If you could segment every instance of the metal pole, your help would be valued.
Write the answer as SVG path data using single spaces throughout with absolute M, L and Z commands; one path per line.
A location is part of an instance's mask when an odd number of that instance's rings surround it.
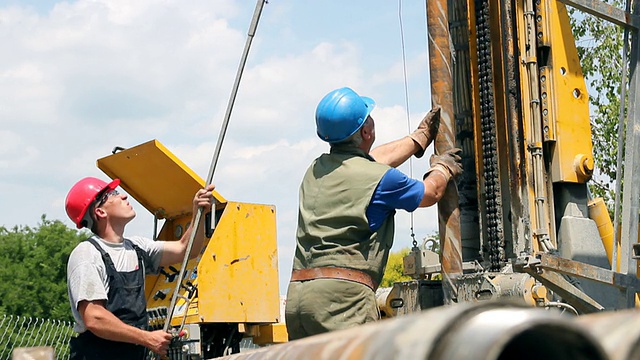
M 624 27 L 623 49 L 622 58 L 622 76 L 620 84 L 620 98 L 618 130 L 618 146 L 617 153 L 616 174 L 614 212 L 614 240 L 612 244 L 612 252 L 611 267 L 612 271 L 618 271 L 618 236 L 620 228 L 620 196 L 622 188 L 622 165 L 624 149 L 624 141 L 622 141 L 624 136 L 625 120 L 626 95 L 627 81 L 627 73 L 628 69 L 627 62 L 628 44 L 630 31 L 628 27 Z M 630 0 L 626 0 L 626 12 L 630 13 Z
M 258 23 L 264 4 L 267 0 L 258 0 L 254 12 L 244 49 L 230 97 L 222 126 L 220 132 L 207 178 L 206 184 L 213 184 L 213 177 L 228 125 L 242 75 L 249 51 Z M 168 311 L 167 319 L 164 325 L 164 331 L 168 331 L 175 308 L 176 302 L 190 255 L 194 240 L 202 218 L 203 208 L 199 207 L 191 227 L 192 228 L 184 257 Z
M 441 107 L 441 119 L 437 136 L 435 140 L 435 153 L 442 153 L 456 146 L 455 137 L 455 121 L 453 105 L 453 89 L 452 56 L 451 51 L 447 0 L 426 0 L 429 50 L 429 58 L 432 105 Z M 450 181 L 441 200 L 438 202 L 439 230 L 441 245 L 441 259 L 444 297 L 445 305 L 457 301 L 457 288 L 456 279 L 462 275 L 462 248 L 460 226 L 460 211 L 458 201 L 458 191 L 455 181 Z
M 626 131 L 624 183 L 622 214 L 621 249 L 621 257 L 620 272 L 626 274 L 636 270 L 636 261 L 632 257 L 633 251 L 632 247 L 638 238 L 638 227 L 640 196 L 640 187 L 634 184 L 640 175 L 640 113 L 636 108 L 635 100 L 640 86 L 640 65 L 640 47 L 637 30 L 633 30 L 632 35 L 631 56 L 630 67 L 629 106 Z M 632 308 L 635 304 L 635 293 L 627 290 L 627 306 Z M 633 13 L 637 15 L 640 11 L 640 2 L 634 0 Z

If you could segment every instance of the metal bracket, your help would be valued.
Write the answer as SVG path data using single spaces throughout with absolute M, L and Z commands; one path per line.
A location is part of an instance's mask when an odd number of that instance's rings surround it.
M 614 286 L 620 289 L 640 289 L 640 279 L 634 275 L 629 275 L 616 272 L 596 266 L 548 254 L 537 255 L 540 259 L 540 267 L 568 275 L 595 281 L 601 283 Z
M 640 289 L 640 279 L 635 276 L 619 273 L 599 267 L 545 253 L 534 256 L 524 254 L 519 257 L 514 266 L 516 270 L 528 273 L 569 302 L 575 303 L 577 309 L 583 312 L 591 312 L 605 310 L 602 306 L 582 291 L 574 286 L 562 276 L 571 276 L 591 280 L 596 282 L 613 286 L 629 294 L 634 293 Z M 634 246 L 634 252 L 640 251 L 640 246 Z
M 542 254 L 537 256 L 523 255 L 519 257 L 514 265 L 514 269 L 529 274 L 545 286 L 553 291 L 577 309 L 583 313 L 589 313 L 603 311 L 604 307 L 572 284 L 560 274 L 554 271 L 559 270 L 551 268 L 546 264 L 546 258 L 547 254 Z

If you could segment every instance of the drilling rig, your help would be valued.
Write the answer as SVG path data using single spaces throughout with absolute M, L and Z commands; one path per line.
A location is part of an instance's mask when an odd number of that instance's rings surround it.
M 614 237 L 614 226 L 602 198 L 591 198 L 588 185 L 594 171 L 588 92 L 571 28 L 567 4 L 632 29 L 631 74 L 627 129 L 637 127 L 634 80 L 638 69 L 636 16 L 597 1 L 539 0 L 533 1 L 454 0 L 427 2 L 432 102 L 442 108 L 442 121 L 436 144 L 436 153 L 454 146 L 462 148 L 464 173 L 456 186 L 450 186 L 439 205 L 441 256 L 417 246 L 404 260 L 405 271 L 416 280 L 394 285 L 379 302 L 387 315 L 405 314 L 437 305 L 516 297 L 533 306 L 562 306 L 578 314 L 636 307 L 639 289 L 637 229 L 638 217 L 637 189 L 632 186 L 625 187 L 621 231 Z M 627 131 L 624 183 L 630 184 L 638 162 L 636 131 Z M 442 280 L 430 280 L 435 273 L 441 273 Z

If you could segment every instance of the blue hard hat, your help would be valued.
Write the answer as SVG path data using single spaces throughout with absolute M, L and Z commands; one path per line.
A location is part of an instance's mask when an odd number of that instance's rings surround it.
M 375 106 L 375 102 L 371 98 L 359 96 L 356 92 L 347 87 L 334 90 L 325 95 L 319 103 L 316 110 L 316 123 L 318 136 L 323 140 L 330 143 L 337 143 L 345 140 L 355 133 L 360 129 Z

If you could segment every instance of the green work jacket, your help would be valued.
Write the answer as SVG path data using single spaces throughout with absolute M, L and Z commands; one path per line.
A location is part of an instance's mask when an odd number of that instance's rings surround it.
M 376 232 L 370 231 L 366 212 L 378 183 L 390 167 L 376 162 L 367 154 L 358 148 L 334 145 L 329 154 L 323 154 L 313 162 L 307 171 L 300 186 L 299 199 L 299 214 L 297 232 L 297 247 L 293 266 L 293 270 L 333 266 L 357 269 L 369 274 L 375 282 L 380 283 L 393 242 L 394 230 L 394 215 L 390 215 Z

